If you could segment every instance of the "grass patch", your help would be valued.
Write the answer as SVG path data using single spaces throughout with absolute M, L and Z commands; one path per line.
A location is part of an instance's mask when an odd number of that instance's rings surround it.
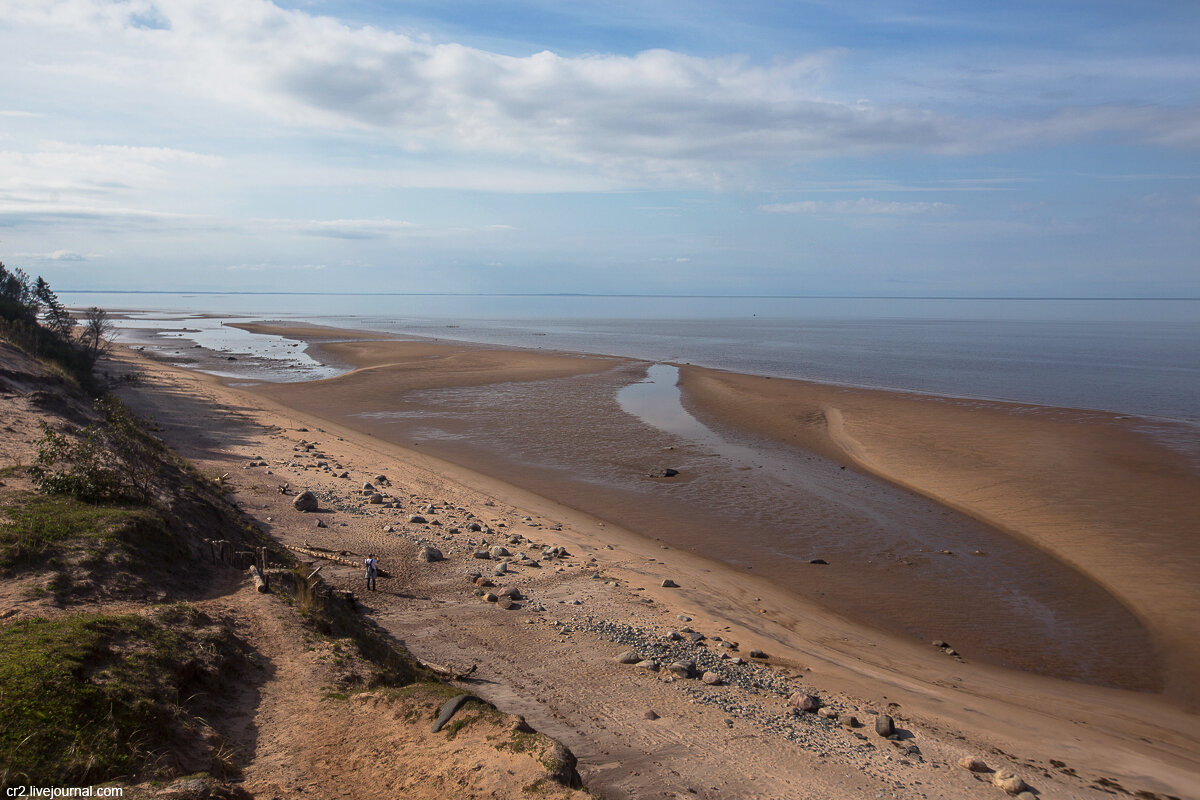
M 167 535 L 165 522 L 155 510 L 143 507 L 92 505 L 70 497 L 49 497 L 28 493 L 21 493 L 9 498 L 1 513 L 5 519 L 0 525 L 0 567 L 10 569 L 63 557 L 69 549 L 108 550 L 131 538 L 136 545 L 152 544 L 154 539 L 163 540 Z
M 238 647 L 231 634 L 188 605 L 161 607 L 149 616 L 82 614 L 57 618 L 20 621 L 0 628 L 0 786 L 33 785 L 82 785 L 159 770 L 159 758 L 174 745 L 186 740 L 203 726 L 182 707 L 197 683 L 214 677 Z

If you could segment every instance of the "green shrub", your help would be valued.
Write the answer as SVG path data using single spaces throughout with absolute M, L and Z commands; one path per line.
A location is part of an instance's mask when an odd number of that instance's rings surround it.
M 152 767 L 160 750 L 198 725 L 182 707 L 188 664 L 194 665 L 198 654 L 229 648 L 223 635 L 198 630 L 211 621 L 189 606 L 173 606 L 157 610 L 152 617 L 89 614 L 20 621 L 0 628 L 0 786 L 88 784 L 131 775 Z
M 29 472 L 39 489 L 50 494 L 65 495 L 90 503 L 133 501 L 148 502 L 153 498 L 155 481 L 161 469 L 165 448 L 145 432 L 146 424 L 115 398 L 104 396 L 95 401 L 96 410 L 103 416 L 103 422 L 89 425 L 70 435 L 55 430 L 43 421 L 39 422 L 42 436 L 37 445 L 37 456 Z

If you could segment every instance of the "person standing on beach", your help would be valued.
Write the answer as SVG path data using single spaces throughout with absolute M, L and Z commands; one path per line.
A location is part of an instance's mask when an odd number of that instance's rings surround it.
M 378 569 L 378 561 L 374 553 L 371 553 L 365 561 L 366 573 L 366 579 L 367 589 L 372 591 L 376 589 L 376 581 Z

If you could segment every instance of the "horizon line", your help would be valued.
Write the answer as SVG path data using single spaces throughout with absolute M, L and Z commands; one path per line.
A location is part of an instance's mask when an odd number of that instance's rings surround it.
M 338 296 L 472 297 L 555 297 L 681 299 L 836 299 L 925 300 L 1045 301 L 1060 300 L 1114 301 L 1123 300 L 1148 301 L 1178 300 L 1183 301 L 1198 301 L 1200 296 L 1173 297 L 1163 296 L 1017 296 L 1008 295 L 988 296 L 954 295 L 855 295 L 705 294 L 627 293 L 527 292 L 353 292 L 237 290 L 144 290 L 122 289 L 59 289 L 63 293 L 85 294 L 232 295 Z

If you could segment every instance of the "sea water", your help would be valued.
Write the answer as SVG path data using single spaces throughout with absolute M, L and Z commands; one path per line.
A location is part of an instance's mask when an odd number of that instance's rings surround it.
M 199 339 L 228 352 L 251 351 L 254 337 L 220 331 L 220 321 L 187 314 L 305 322 L 442 339 L 631 357 L 650 361 L 687 363 L 748 373 L 895 390 L 1105 410 L 1200 424 L 1200 300 L 986 300 L 964 299 L 554 296 L 62 293 L 68 305 L 176 313 L 140 315 L 142 324 L 175 326 L 184 339 Z M 294 361 L 277 379 L 306 379 L 323 374 L 294 349 L 260 338 L 256 355 Z

